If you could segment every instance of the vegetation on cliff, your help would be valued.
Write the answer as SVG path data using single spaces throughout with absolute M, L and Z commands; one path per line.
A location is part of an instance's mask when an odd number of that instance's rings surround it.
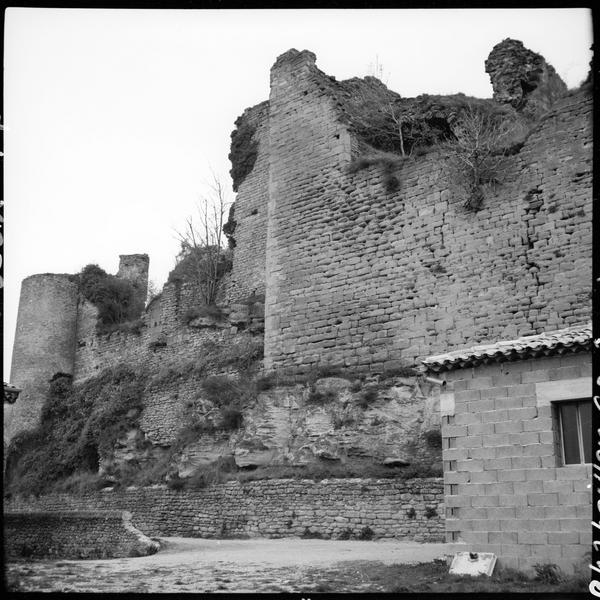
M 6 488 L 10 493 L 39 494 L 48 491 L 58 482 L 78 473 L 97 473 L 100 456 L 112 450 L 118 438 L 130 429 L 136 427 L 142 407 L 142 397 L 146 375 L 127 366 L 119 366 L 109 369 L 77 386 L 72 386 L 70 377 L 61 375 L 50 382 L 46 401 L 42 409 L 40 425 L 34 430 L 17 435 L 11 441 L 7 454 Z
M 198 440 L 206 432 L 231 431 L 241 425 L 242 409 L 256 397 L 257 388 L 253 380 L 254 368 L 262 357 L 263 341 L 245 340 L 228 346 L 206 343 L 202 353 L 177 367 L 164 366 L 153 376 L 145 369 L 124 365 L 111 367 L 79 384 L 73 385 L 70 375 L 58 373 L 49 384 L 39 426 L 34 430 L 22 433 L 13 438 L 7 452 L 5 491 L 14 494 L 37 495 L 55 490 L 74 491 L 105 484 L 122 485 L 164 483 L 174 457 L 186 444 Z M 135 461 L 112 468 L 103 476 L 98 473 L 101 460 L 112 456 L 119 440 L 123 439 L 128 433 L 139 429 L 139 419 L 143 406 L 144 393 L 176 381 L 196 379 L 209 404 L 215 408 L 208 421 L 195 405 L 189 406 L 178 437 L 168 452 L 144 465 Z M 209 374 L 231 370 L 239 375 L 217 376 Z M 141 439 L 138 444 L 148 447 L 151 443 Z
M 156 372 L 124 365 L 110 368 L 80 384 L 72 385 L 70 376 L 58 373 L 50 383 L 40 425 L 36 430 L 14 437 L 8 451 L 6 491 L 12 494 L 35 495 L 56 491 L 78 493 L 108 485 L 117 487 L 166 484 L 175 489 L 196 489 L 222 481 L 287 478 L 314 479 L 359 477 L 402 478 L 437 476 L 442 472 L 436 462 L 419 460 L 408 466 L 382 464 L 374 458 L 316 456 L 306 464 L 235 464 L 232 446 L 213 462 L 197 466 L 186 475 L 179 475 L 181 460 L 188 448 L 201 441 L 235 440 L 235 447 L 260 452 L 268 449 L 254 433 L 253 409 L 260 393 L 282 385 L 286 377 L 273 372 L 262 376 L 258 370 L 263 350 L 262 339 L 244 336 L 232 343 L 205 342 L 201 350 L 184 363 L 179 360 L 168 361 Z M 299 403 L 305 403 L 309 411 L 324 410 L 331 416 L 334 430 L 351 427 L 363 420 L 361 414 L 372 407 L 389 386 L 359 378 L 344 370 L 324 366 L 310 371 L 301 376 Z M 154 447 L 139 428 L 145 395 L 156 391 L 180 389 L 178 385 L 191 383 L 197 392 L 184 400 L 180 428 L 169 447 Z M 401 377 L 415 375 L 411 367 L 403 367 L 395 374 Z M 377 427 L 382 423 L 371 415 L 366 425 Z M 427 445 L 436 447 L 439 440 L 427 437 Z M 334 388 L 350 391 L 344 400 Z

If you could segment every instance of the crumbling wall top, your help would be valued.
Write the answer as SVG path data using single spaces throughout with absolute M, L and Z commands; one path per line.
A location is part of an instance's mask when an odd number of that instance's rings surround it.
M 293 48 L 278 56 L 272 68 L 272 71 L 280 68 L 285 65 L 296 68 L 303 64 L 310 65 L 315 65 L 316 61 L 316 56 L 313 52 L 306 50 L 299 51 Z
M 542 56 L 525 47 L 521 41 L 507 38 L 492 48 L 484 67 L 490 78 L 493 88 L 493 98 L 500 103 L 510 104 L 516 109 L 531 117 L 538 117 L 549 109 L 556 100 L 567 92 L 567 86 L 553 68 Z

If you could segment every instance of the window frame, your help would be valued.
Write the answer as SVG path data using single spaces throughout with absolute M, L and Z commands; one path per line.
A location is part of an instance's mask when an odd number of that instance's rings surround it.
M 585 461 L 585 450 L 583 438 L 583 430 L 579 406 L 584 403 L 591 403 L 593 399 L 586 397 L 575 398 L 553 401 L 552 404 L 555 410 L 557 426 L 558 440 L 560 451 L 560 457 L 562 466 L 588 465 L 593 463 Z M 576 404 L 576 413 L 577 435 L 578 446 L 580 462 L 566 462 L 565 455 L 565 437 L 564 433 L 561 407 L 567 404 Z

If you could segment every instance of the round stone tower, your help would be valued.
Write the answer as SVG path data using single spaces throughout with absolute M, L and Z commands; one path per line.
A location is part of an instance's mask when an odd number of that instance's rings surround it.
M 78 286 L 71 276 L 64 274 L 37 274 L 24 279 L 22 283 L 12 361 L 10 383 L 23 389 L 16 403 L 4 407 L 4 441 L 8 442 L 16 433 L 33 428 L 38 424 L 42 406 L 45 401 L 50 379 L 58 372 L 73 374 L 76 337 Z

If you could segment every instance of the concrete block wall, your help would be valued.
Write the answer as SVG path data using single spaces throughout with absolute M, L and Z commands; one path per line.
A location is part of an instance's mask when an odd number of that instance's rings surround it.
M 313 53 L 290 51 L 278 59 L 273 68 L 270 104 L 270 165 L 265 343 L 265 367 L 303 370 L 322 363 L 373 371 L 400 366 L 421 357 L 470 344 L 534 334 L 580 322 L 590 315 L 591 239 L 591 96 L 584 89 L 565 96 L 539 121 L 519 153 L 511 157 L 501 185 L 489 192 L 482 210 L 474 214 L 463 211 L 461 199 L 452 197 L 443 175 L 443 156 L 432 153 L 405 161 L 396 173 L 401 185 L 394 193 L 386 191 L 380 167 L 374 166 L 349 174 L 347 168 L 359 145 L 345 124 L 344 104 L 336 99 L 336 83 L 316 68 Z
M 447 380 L 448 390 L 442 400 L 442 423 L 444 478 L 446 507 L 446 541 L 452 544 L 450 551 L 494 552 L 503 566 L 529 570 L 537 563 L 554 563 L 568 572 L 591 548 L 592 491 L 592 464 L 562 465 L 555 408 L 548 399 L 548 390 L 562 390 L 561 397 L 572 393 L 574 399 L 591 396 L 591 358 L 589 352 L 558 357 L 533 359 L 461 369 L 437 375 Z
M 157 551 L 159 545 L 144 535 L 131 524 L 131 513 L 119 510 L 111 511 L 86 510 L 82 511 L 53 511 L 35 512 L 15 511 L 3 512 L 5 557 L 9 560 L 23 558 L 81 559 L 99 559 L 148 555 Z
M 243 483 L 233 481 L 194 491 L 175 491 L 164 487 L 132 488 L 119 492 L 106 490 L 77 496 L 61 494 L 23 500 L 15 499 L 7 503 L 7 509 L 20 511 L 109 510 L 119 509 L 131 511 L 133 524 L 147 535 L 157 536 L 217 537 L 236 536 L 265 537 L 291 537 L 309 535 L 331 538 L 347 535 L 357 538 L 366 526 L 379 538 L 405 539 L 423 542 L 440 542 L 444 536 L 444 512 L 442 480 L 438 478 L 404 480 L 346 479 L 316 481 L 287 479 L 254 481 Z

